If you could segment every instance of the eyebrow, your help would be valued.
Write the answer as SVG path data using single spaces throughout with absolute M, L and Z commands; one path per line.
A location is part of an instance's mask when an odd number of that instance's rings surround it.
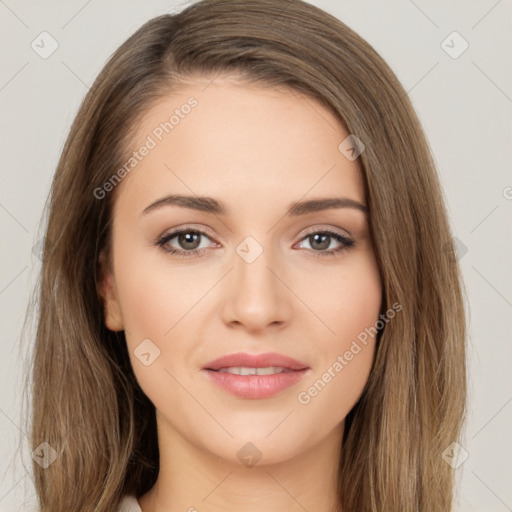
M 169 195 L 155 201 L 149 205 L 143 210 L 142 214 L 146 214 L 156 209 L 166 206 L 177 206 L 183 208 L 192 209 L 218 215 L 226 215 L 228 210 L 223 203 L 211 197 L 199 196 L 175 195 Z M 351 208 L 359 210 L 368 215 L 368 207 L 356 200 L 344 197 L 337 197 L 335 198 L 328 198 L 299 201 L 291 204 L 287 210 L 286 215 L 294 217 L 324 210 L 338 208 Z

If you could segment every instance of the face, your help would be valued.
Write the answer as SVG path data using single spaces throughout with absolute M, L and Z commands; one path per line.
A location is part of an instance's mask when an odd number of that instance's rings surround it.
M 367 381 L 374 355 L 375 339 L 370 336 L 362 344 L 360 335 L 378 322 L 381 303 L 381 282 L 370 235 L 360 162 L 349 158 L 338 148 L 349 134 L 328 109 L 296 92 L 243 84 L 226 77 L 212 81 L 199 78 L 152 106 L 138 127 L 132 150 L 138 152 L 137 162 L 117 186 L 113 222 L 112 268 L 106 270 L 102 284 L 107 326 L 112 330 L 124 330 L 133 369 L 140 386 L 156 407 L 159 432 L 166 432 L 170 438 L 238 463 L 253 449 L 265 464 L 288 460 L 334 436 L 339 441 L 345 416 L 358 400 Z M 350 201 L 326 204 L 310 201 L 345 198 Z

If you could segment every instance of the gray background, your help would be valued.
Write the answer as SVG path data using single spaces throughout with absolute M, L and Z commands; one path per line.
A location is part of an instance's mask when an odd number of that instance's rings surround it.
M 385 2 L 317 0 L 311 2 L 341 19 L 374 46 L 394 70 L 410 96 L 426 132 L 437 163 L 447 203 L 467 289 L 470 318 L 469 357 L 470 387 L 470 412 L 462 445 L 469 457 L 455 470 L 461 486 L 456 511 L 504 512 L 512 509 L 512 447 L 511 322 L 512 304 L 511 227 L 512 221 L 511 124 L 512 97 L 511 70 L 511 0 L 453 1 L 401 0 Z M 35 499 L 31 478 L 17 458 L 16 445 L 23 442 L 25 464 L 29 466 L 31 453 L 20 417 L 21 377 L 28 367 L 20 350 L 20 330 L 31 286 L 39 269 L 39 261 L 32 250 L 43 234 L 38 230 L 42 209 L 67 132 L 81 100 L 111 53 L 146 20 L 182 6 L 184 2 L 75 0 L 66 2 L 46 1 L 0 0 L 0 30 L 2 67 L 0 72 L 1 148 L 0 231 L 3 240 L 0 265 L 1 340 L 0 373 L 0 512 L 33 510 Z M 44 30 L 50 33 L 60 46 L 51 56 L 43 60 L 30 45 Z M 469 43 L 469 48 L 454 60 L 440 44 L 455 30 Z M 460 43 L 448 43 L 458 49 Z

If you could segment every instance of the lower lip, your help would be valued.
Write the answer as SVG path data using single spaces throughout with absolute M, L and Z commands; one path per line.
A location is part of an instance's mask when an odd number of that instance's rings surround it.
M 269 375 L 252 375 L 246 376 L 210 370 L 203 370 L 214 383 L 233 394 L 246 399 L 263 399 L 276 394 L 298 383 L 305 375 L 308 369 L 292 371 Z

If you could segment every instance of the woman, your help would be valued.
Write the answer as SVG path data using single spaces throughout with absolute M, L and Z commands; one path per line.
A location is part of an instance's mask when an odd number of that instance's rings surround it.
M 175 15 L 162 15 L 146 23 L 116 51 L 98 77 L 79 110 L 60 159 L 52 187 L 40 285 L 38 326 L 33 365 L 32 446 L 45 462 L 34 459 L 35 484 L 41 511 L 281 510 L 350 511 L 447 511 L 452 507 L 453 470 L 442 454 L 459 436 L 465 413 L 465 322 L 461 280 L 438 178 L 422 129 L 401 84 L 373 48 L 339 20 L 300 0 L 204 0 Z

